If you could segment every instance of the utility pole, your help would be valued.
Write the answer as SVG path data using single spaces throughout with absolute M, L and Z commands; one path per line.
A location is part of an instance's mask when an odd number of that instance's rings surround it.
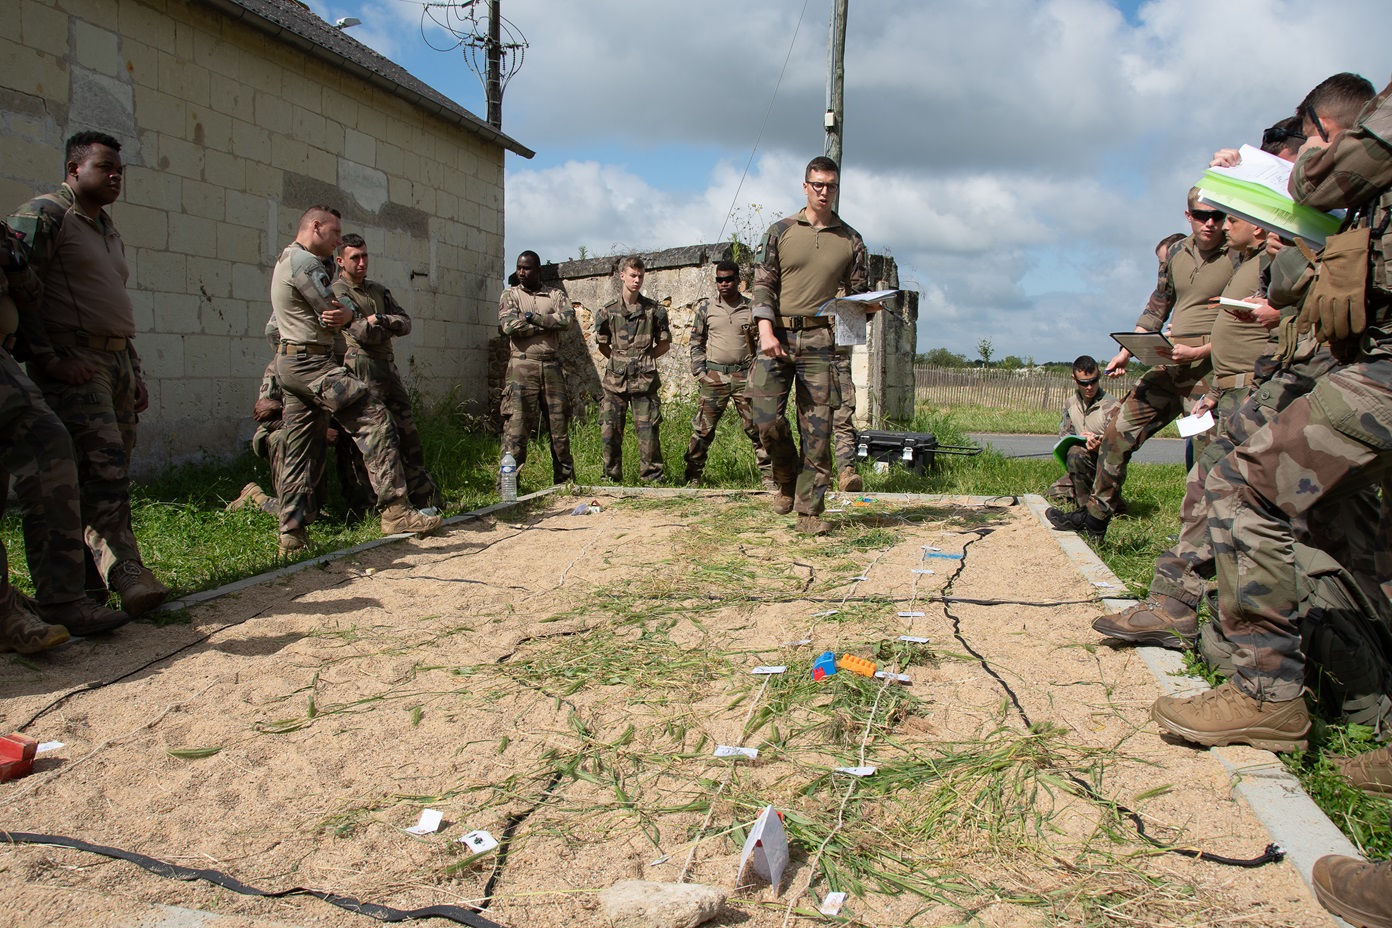
M 833 5 L 828 46 L 827 102 L 824 123 L 826 131 L 824 154 L 842 167 L 843 123 L 844 106 L 843 93 L 846 25 L 848 16 L 848 0 L 833 0 Z M 839 204 L 839 191 L 832 204 L 835 209 Z
M 502 99 L 501 60 L 502 54 L 500 0 L 489 0 L 489 34 L 487 50 L 487 76 L 486 80 L 487 122 L 496 129 L 501 129 L 502 119 Z

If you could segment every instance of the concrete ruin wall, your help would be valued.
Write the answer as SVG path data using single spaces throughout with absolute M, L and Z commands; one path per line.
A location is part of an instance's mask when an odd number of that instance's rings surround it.
M 642 254 L 647 267 L 642 293 L 667 307 L 673 338 L 672 349 L 658 361 L 663 399 L 694 399 L 699 387 L 690 373 L 690 330 L 696 308 L 703 299 L 715 299 L 714 263 L 733 257 L 729 243 L 689 246 Z M 912 418 L 914 387 L 913 365 L 917 320 L 917 293 L 909 293 L 870 321 L 867 345 L 852 348 L 852 368 L 857 390 L 857 416 L 859 425 Z M 562 351 L 572 409 L 583 415 L 585 410 L 596 409 L 601 395 L 600 372 L 605 361 L 592 342 L 594 312 L 619 296 L 617 269 L 620 255 L 543 266 L 542 275 L 546 283 L 564 288 L 576 312 L 576 325 L 566 336 Z M 507 339 L 497 336 L 490 352 L 491 408 L 496 411 L 507 361 Z M 872 289 L 898 288 L 897 266 L 890 256 L 871 255 L 870 276 Z M 741 264 L 742 288 L 747 293 L 752 284 L 752 265 Z
M 145 470 L 208 453 L 221 458 L 236 453 L 251 430 L 250 408 L 270 352 L 264 337 L 270 269 L 305 207 L 326 202 L 344 212 L 344 230 L 363 233 L 372 255 L 371 276 L 384 282 L 415 320 L 413 335 L 399 340 L 396 357 L 408 382 L 429 396 L 456 395 L 481 407 L 487 397 L 487 349 L 496 328 L 497 283 L 503 276 L 503 150 L 340 69 L 189 0 L 89 0 L 55 5 L 54 0 L 17 0 L 8 11 L 0 53 L 11 64 L 0 72 L 0 205 L 5 212 L 63 181 L 63 140 L 75 131 L 94 128 L 118 137 L 128 169 L 124 195 L 110 210 L 127 248 L 141 355 L 151 393 L 151 407 L 143 416 L 135 469 Z

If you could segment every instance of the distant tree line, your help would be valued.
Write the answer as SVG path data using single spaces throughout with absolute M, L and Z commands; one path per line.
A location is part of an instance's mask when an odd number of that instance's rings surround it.
M 974 360 L 963 354 L 941 346 L 915 355 L 915 364 L 939 368 L 958 369 L 983 367 L 1000 370 L 1042 369 L 1053 373 L 1070 374 L 1072 360 L 1037 363 L 1033 357 L 1021 358 L 1015 355 L 1008 355 L 998 360 L 993 360 L 994 352 L 987 339 L 978 345 L 978 357 Z

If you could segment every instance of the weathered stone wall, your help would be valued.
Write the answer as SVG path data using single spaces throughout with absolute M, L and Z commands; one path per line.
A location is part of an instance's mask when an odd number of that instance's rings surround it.
M 673 338 L 672 349 L 658 361 L 664 399 L 694 398 L 698 387 L 690 372 L 690 329 L 696 308 L 703 299 L 715 299 L 714 263 L 732 257 L 729 243 L 681 247 L 642 255 L 647 267 L 642 293 L 667 307 Z M 852 348 L 852 368 L 857 390 L 857 417 L 860 424 L 912 417 L 914 392 L 913 361 L 917 320 L 917 293 L 910 293 L 880 316 L 872 317 L 866 345 Z M 567 336 L 563 354 L 572 409 L 579 413 L 596 408 L 601 394 L 600 373 L 605 360 L 594 346 L 592 333 L 594 312 L 619 296 L 617 268 L 621 255 L 543 266 L 543 280 L 566 291 L 576 312 L 577 325 Z M 508 354 L 505 337 L 496 336 L 490 353 L 490 405 L 495 416 Z M 898 288 L 897 268 L 891 257 L 871 255 L 870 277 L 873 289 Z M 748 291 L 752 283 L 752 267 L 742 266 L 742 290 Z
M 458 387 L 460 399 L 480 405 L 487 401 L 487 341 L 496 331 L 496 285 L 503 268 L 503 149 L 329 64 L 188 0 L 17 0 L 8 10 L 0 54 L 10 64 L 0 71 L 0 207 L 5 211 L 62 181 L 64 138 L 82 129 L 106 130 L 121 140 L 128 169 L 124 197 L 110 208 L 130 260 L 140 350 L 151 391 L 151 408 L 142 418 L 137 470 L 191 458 L 203 451 L 222 457 L 235 452 L 250 431 L 249 411 L 269 352 L 263 335 L 270 270 L 305 206 L 325 202 L 343 211 L 345 230 L 363 233 L 372 255 L 371 276 L 384 282 L 415 320 L 414 333 L 398 342 L 397 361 L 407 379 L 428 395 L 441 396 Z

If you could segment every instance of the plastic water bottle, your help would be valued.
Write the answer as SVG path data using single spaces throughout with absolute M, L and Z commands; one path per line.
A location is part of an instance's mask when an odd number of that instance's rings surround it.
M 500 466 L 500 476 L 499 483 L 502 502 L 516 501 L 517 497 L 517 463 L 511 453 L 505 453 L 502 458 Z

